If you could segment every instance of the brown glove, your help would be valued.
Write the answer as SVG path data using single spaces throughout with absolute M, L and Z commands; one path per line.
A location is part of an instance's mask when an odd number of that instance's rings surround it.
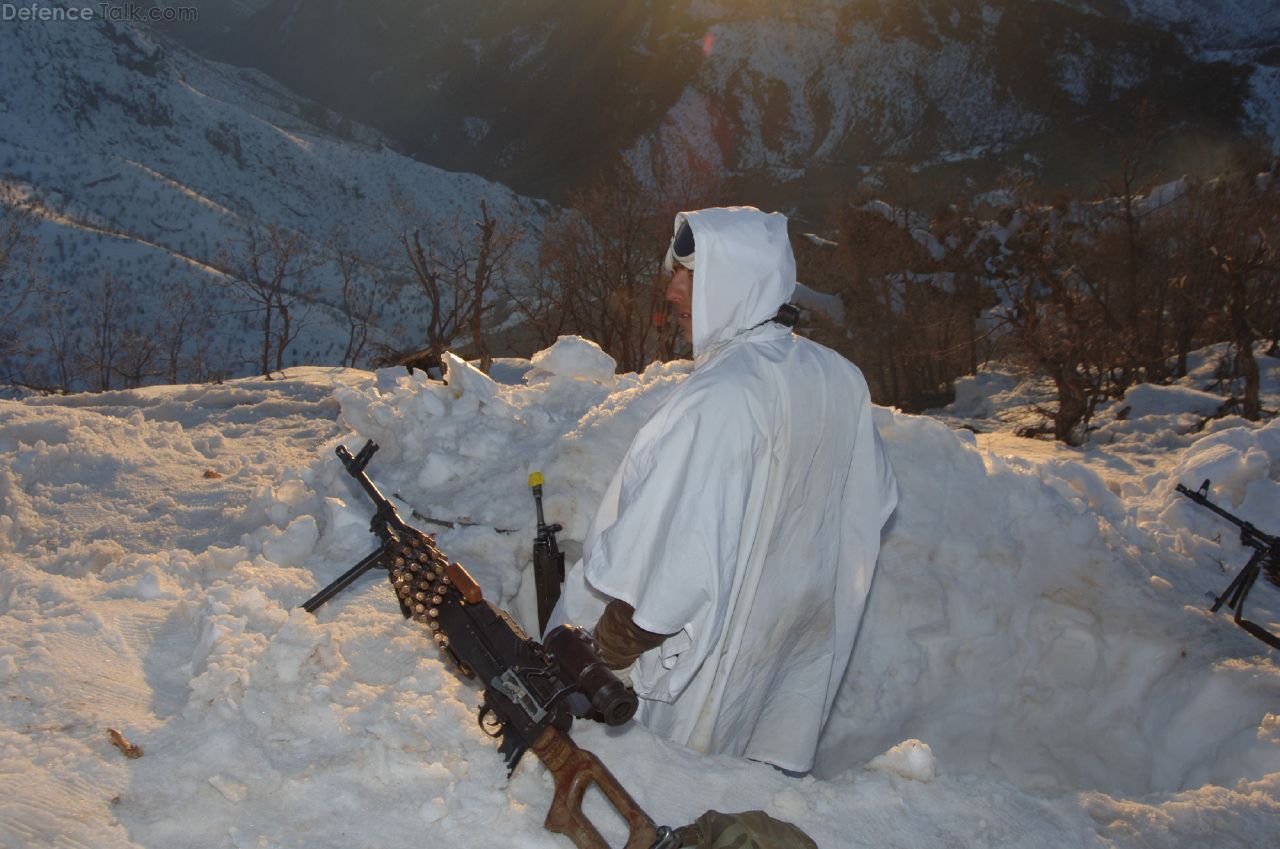
M 630 667 L 641 654 L 661 644 L 669 636 L 640 629 L 633 621 L 634 610 L 632 606 L 618 599 L 610 601 L 595 627 L 593 637 L 601 658 L 610 669 L 618 670 Z

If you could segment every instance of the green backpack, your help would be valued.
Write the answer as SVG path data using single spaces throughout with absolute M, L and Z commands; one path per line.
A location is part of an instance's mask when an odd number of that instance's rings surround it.
M 692 824 L 678 829 L 684 847 L 696 847 L 700 849 L 818 849 L 816 843 L 795 825 L 772 817 L 763 811 L 756 810 L 733 814 L 727 814 L 708 810 Z

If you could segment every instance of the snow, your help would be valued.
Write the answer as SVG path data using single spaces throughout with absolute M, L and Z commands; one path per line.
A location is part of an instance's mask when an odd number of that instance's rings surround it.
M 617 369 L 616 361 L 601 349 L 597 343 L 575 336 L 562 336 L 549 348 L 534 354 L 531 360 L 532 374 L 590 379 L 599 382 L 611 382 Z
M 445 252 L 469 238 L 457 223 L 477 218 L 482 204 L 504 225 L 518 223 L 528 238 L 516 248 L 519 257 L 533 249 L 547 206 L 473 175 L 443 171 L 389 150 L 386 138 L 301 99 L 262 73 L 208 61 L 137 24 L 99 20 L 42 24 L 10 22 L 0 27 L 0 74 L 10 83 L 0 90 L 0 188 L 32 201 L 43 271 L 65 295 L 65 313 L 72 328 L 83 334 L 90 287 L 110 271 L 130 305 L 128 317 L 145 333 L 165 328 L 166 297 L 186 286 L 198 292 L 206 314 L 219 320 L 217 339 L 200 356 L 214 373 L 247 373 L 245 353 L 261 343 L 243 303 L 221 286 L 248 228 L 273 225 L 302 235 L 307 251 L 320 262 L 304 282 L 322 306 L 309 313 L 285 363 L 341 362 L 346 338 L 340 276 L 331 261 L 334 247 L 357 249 L 369 261 L 395 260 L 398 234 L 405 226 L 422 226 L 436 247 Z M 404 302 L 385 294 L 370 339 L 400 350 L 419 338 L 420 328 L 400 326 L 406 317 L 426 312 L 411 286 Z M 0 365 L 38 385 L 49 385 L 49 340 L 34 332 L 26 342 L 37 350 Z M 39 327 L 39 304 L 32 303 L 25 323 Z M 485 129 L 473 123 L 467 127 L 477 138 Z M 195 340 L 189 340 L 187 355 L 197 355 Z
M 989 418 L 995 416 L 996 410 L 1010 407 L 1010 394 L 1021 389 L 1020 377 L 1016 372 L 984 364 L 975 375 L 962 376 L 955 381 L 955 399 L 950 408 L 958 416 L 968 418 Z
M 715 46 L 700 65 L 696 77 L 669 112 L 657 140 L 670 156 L 692 149 L 737 173 L 760 168 L 780 179 L 818 164 L 837 165 L 905 156 L 924 128 L 938 126 L 946 148 L 962 150 L 1007 144 L 1045 129 L 1046 119 L 1009 98 L 980 45 L 946 35 L 928 47 L 888 33 L 882 22 L 843 24 L 841 2 L 809 2 L 802 8 L 744 8 L 742 3 L 706 2 L 690 6 L 688 26 L 712 39 Z
M 400 615 L 383 582 L 366 577 L 311 617 L 299 604 L 374 548 L 367 502 L 332 454 L 337 445 L 381 444 L 368 470 L 377 484 L 438 525 L 415 519 L 526 627 L 535 618 L 529 564 L 536 521 L 526 475 L 543 471 L 547 520 L 562 523 L 565 548 L 579 545 L 600 495 L 639 424 L 688 373 L 689 363 L 655 364 L 641 374 L 613 375 L 593 344 L 568 336 L 530 361 L 501 360 L 494 380 L 451 357 L 449 385 L 397 370 L 288 369 L 284 378 L 0 402 L 0 749 L 0 845 L 8 847 L 328 847 L 414 845 L 426 829 L 441 846 L 565 847 L 568 841 L 541 828 L 553 789 L 548 773 L 530 756 L 508 777 L 493 742 L 475 725 L 478 695 Z M 1216 351 L 1201 352 L 1183 385 L 1130 391 L 1126 419 L 1106 413 L 1091 445 L 1079 450 L 1009 435 L 1037 388 L 999 368 L 975 378 L 962 405 L 935 419 L 878 408 L 876 417 L 901 483 L 902 503 L 888 530 L 860 641 L 812 776 L 792 777 L 760 764 L 688 751 L 635 727 L 574 726 L 575 740 L 599 756 L 659 823 L 687 824 L 704 811 L 762 809 L 802 826 L 822 846 L 1258 847 L 1276 845 L 1280 829 L 1280 672 L 1273 651 L 1206 607 L 1247 557 L 1231 526 L 1173 491 L 1210 476 L 1214 500 L 1274 533 L 1280 508 L 1280 425 L 1221 419 L 1202 429 L 1170 429 L 1168 417 L 1203 417 Z M 1260 580 L 1246 607 L 1252 620 L 1280 629 L 1280 594 Z M 1280 401 L 1280 372 L 1264 357 L 1267 407 Z M 130 760 L 107 739 L 114 728 L 144 753 Z
M 1188 412 L 1202 416 L 1209 416 L 1218 410 L 1223 404 L 1223 397 L 1214 394 L 1180 386 L 1164 386 L 1148 384 L 1141 384 L 1129 389 L 1124 395 L 1124 405 L 1130 408 L 1130 415 L 1143 418 L 1154 415 L 1167 415 Z
M 903 778 L 924 782 L 932 781 L 936 776 L 936 761 L 929 746 L 921 741 L 912 739 L 903 742 L 871 760 L 866 769 L 891 772 Z
M 845 318 L 845 310 L 843 301 L 838 294 L 825 293 L 797 282 L 792 298 L 793 303 L 816 314 L 821 314 L 837 325 L 843 325 Z
M 1251 97 L 1246 106 L 1251 118 L 1263 133 L 1271 138 L 1271 150 L 1273 154 L 1280 154 L 1280 105 L 1280 68 L 1259 65 L 1250 78 L 1250 89 Z
M 1269 0 L 1125 0 L 1135 18 L 1185 30 L 1207 48 L 1224 45 L 1255 45 L 1272 43 L 1276 33 L 1280 31 L 1280 11 Z

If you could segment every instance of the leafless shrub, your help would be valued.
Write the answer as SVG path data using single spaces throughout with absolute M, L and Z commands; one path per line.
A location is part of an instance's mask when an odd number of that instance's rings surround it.
M 259 323 L 261 343 L 257 364 L 260 373 L 266 377 L 284 368 L 285 352 L 305 326 L 314 305 L 310 274 L 316 264 L 314 252 L 300 234 L 269 223 L 265 226 L 247 225 L 239 237 L 231 240 L 224 247 L 219 258 L 227 273 L 217 282 L 244 304 Z

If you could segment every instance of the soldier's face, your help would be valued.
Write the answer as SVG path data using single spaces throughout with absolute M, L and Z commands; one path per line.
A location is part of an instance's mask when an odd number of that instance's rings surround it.
M 666 293 L 666 298 L 673 306 L 677 322 L 683 336 L 687 341 L 692 342 L 692 295 L 693 279 L 691 270 L 678 265 L 667 286 Z

